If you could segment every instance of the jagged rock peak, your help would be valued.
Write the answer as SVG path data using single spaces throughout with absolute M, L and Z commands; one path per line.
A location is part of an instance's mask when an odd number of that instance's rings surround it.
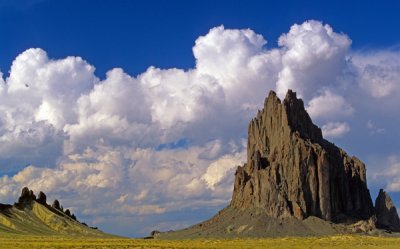
M 271 91 L 265 101 L 263 110 L 259 111 L 256 117 L 250 122 L 248 132 L 247 163 L 237 169 L 231 206 L 238 209 L 255 209 L 272 217 L 284 218 L 293 216 L 301 219 L 313 215 L 331 221 L 345 217 L 350 217 L 367 219 L 372 215 L 373 209 L 372 201 L 366 183 L 366 174 L 365 165 L 357 158 L 348 156 L 343 150 L 323 139 L 321 129 L 314 124 L 305 109 L 303 101 L 297 98 L 296 93 L 289 89 L 283 102 Z
M 283 101 L 280 100 L 274 91 L 270 91 L 268 96 L 265 100 L 264 109 L 260 111 L 255 119 L 259 119 L 263 117 L 263 113 L 267 112 L 271 112 L 270 119 L 280 119 L 281 123 L 280 124 L 284 126 L 289 126 L 291 132 L 298 132 L 300 136 L 306 139 L 311 139 L 318 142 L 322 139 L 322 131 L 318 126 L 314 125 L 309 115 L 305 109 L 303 100 L 297 97 L 296 93 L 289 89 Z M 282 110 L 280 107 L 283 105 Z
M 283 104 L 285 107 L 286 113 L 288 117 L 288 124 L 294 132 L 298 132 L 304 138 L 308 138 L 318 142 L 318 141 L 322 140 L 322 131 L 318 126 L 314 125 L 309 115 L 306 111 L 302 99 L 298 99 L 295 92 L 289 89 L 283 102 Z
M 381 188 L 375 202 L 375 210 L 377 218 L 377 227 L 387 229 L 393 231 L 399 231 L 400 233 L 400 220 L 396 209 L 390 196 L 382 189 Z

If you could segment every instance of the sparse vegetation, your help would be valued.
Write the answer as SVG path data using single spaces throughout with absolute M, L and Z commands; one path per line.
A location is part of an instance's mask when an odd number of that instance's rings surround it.
M 251 239 L 207 239 L 185 240 L 151 240 L 135 239 L 113 238 L 89 238 L 78 237 L 30 236 L 4 235 L 0 236 L 0 249 L 25 248 L 33 249 L 44 248 L 56 248 L 60 249 L 65 248 L 90 248 L 94 249 L 117 248 L 212 248 L 350 248 L 354 249 L 359 248 L 376 248 L 397 249 L 400 245 L 400 238 L 380 237 L 348 235 L 343 235 L 323 237 L 293 237 L 273 238 Z

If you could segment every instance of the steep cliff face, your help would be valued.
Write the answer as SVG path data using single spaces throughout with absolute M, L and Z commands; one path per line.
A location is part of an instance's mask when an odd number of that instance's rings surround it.
M 237 169 L 235 176 L 234 189 L 231 206 L 241 210 L 254 209 L 271 217 L 279 218 L 292 217 L 303 219 L 309 216 L 314 216 L 331 221 L 347 218 L 366 219 L 373 215 L 373 206 L 369 191 L 367 187 L 365 165 L 357 158 L 348 156 L 345 152 L 331 143 L 323 139 L 321 129 L 314 125 L 304 107 L 303 101 L 297 98 L 295 93 L 289 90 L 283 102 L 271 91 L 265 102 L 264 107 L 250 123 L 248 130 L 248 148 L 247 163 Z

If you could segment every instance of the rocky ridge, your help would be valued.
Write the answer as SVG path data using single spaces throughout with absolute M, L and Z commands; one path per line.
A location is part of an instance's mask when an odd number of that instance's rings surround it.
M 68 209 L 65 210 L 56 199 L 52 205 L 47 204 L 47 196 L 42 192 L 40 192 L 37 198 L 33 191 L 26 187 L 24 187 L 18 200 L 14 205 L 0 204 L 0 237 L 2 233 L 13 234 L 46 235 L 64 235 L 95 236 L 97 237 L 110 236 L 93 227 L 89 227 L 84 223 L 79 222 L 74 214 Z
M 28 206 L 32 205 L 33 201 L 35 201 L 43 205 L 52 211 L 59 211 L 56 213 L 61 213 L 75 220 L 77 220 L 75 214 L 71 213 L 69 209 L 64 210 L 64 209 L 60 204 L 60 202 L 56 199 L 51 206 L 47 203 L 47 197 L 41 190 L 37 198 L 33 191 L 28 188 L 29 187 L 24 187 L 21 192 L 21 196 L 18 198 L 18 202 L 15 203 L 14 206 L 20 208 L 18 209 L 23 209 Z

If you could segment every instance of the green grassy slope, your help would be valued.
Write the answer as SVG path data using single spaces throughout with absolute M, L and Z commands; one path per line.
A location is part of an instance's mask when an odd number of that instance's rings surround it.
M 86 226 L 71 218 L 59 211 L 45 206 L 34 201 L 29 205 L 25 206 L 22 210 L 17 208 L 14 206 L 0 212 L 0 235 L 13 234 L 46 236 L 59 235 L 84 236 L 99 237 L 110 236 L 98 230 Z

